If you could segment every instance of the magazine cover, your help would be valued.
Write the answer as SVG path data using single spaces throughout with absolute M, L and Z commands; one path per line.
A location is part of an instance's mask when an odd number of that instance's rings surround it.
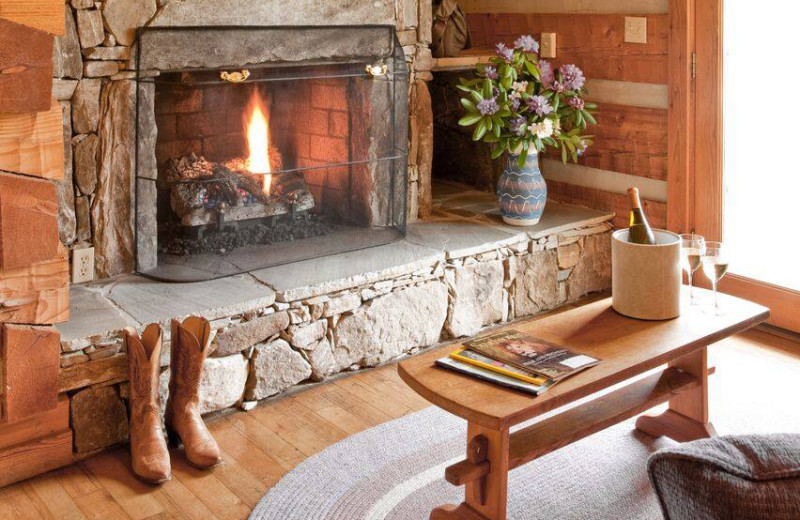
M 459 361 L 470 364 L 508 376 L 537 385 L 542 385 L 548 382 L 550 379 L 539 375 L 532 375 L 527 371 L 489 357 L 468 348 L 462 348 L 450 353 L 450 357 Z
M 549 387 L 552 382 L 542 385 L 536 385 L 523 381 L 470 364 L 461 362 L 450 357 L 447 357 L 436 360 L 436 364 L 441 367 L 506 387 L 522 391 L 534 395 L 538 395 Z
M 515 330 L 510 330 L 493 334 L 463 343 L 469 348 L 491 358 L 525 370 L 534 375 L 541 375 L 557 381 L 596 364 L 600 361 L 590 356 L 575 353 L 563 347 L 541 339 L 535 338 Z

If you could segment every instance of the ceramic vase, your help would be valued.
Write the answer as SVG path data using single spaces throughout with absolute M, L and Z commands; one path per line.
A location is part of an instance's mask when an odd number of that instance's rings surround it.
M 498 182 L 497 193 L 501 215 L 504 221 L 508 224 L 516 226 L 531 226 L 538 223 L 544 210 L 547 199 L 547 186 L 539 167 L 539 156 L 534 152 L 529 153 L 523 166 L 519 166 L 519 152 L 515 151 L 508 154 L 506 166 Z

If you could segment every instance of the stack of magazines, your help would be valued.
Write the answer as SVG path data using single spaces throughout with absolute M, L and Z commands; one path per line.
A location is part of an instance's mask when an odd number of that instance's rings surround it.
M 435 361 L 439 366 L 507 387 L 538 395 L 554 384 L 584 369 L 598 364 L 599 360 L 589 356 L 575 353 L 563 347 L 544 340 L 532 337 L 515 330 L 507 330 L 465 342 L 463 347 L 451 352 L 449 356 Z

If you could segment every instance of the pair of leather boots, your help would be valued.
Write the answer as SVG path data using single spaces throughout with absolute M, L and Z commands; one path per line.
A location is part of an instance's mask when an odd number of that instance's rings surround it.
M 188 461 L 194 466 L 200 468 L 209 468 L 222 462 L 219 447 L 206 427 L 199 412 L 199 387 L 203 371 L 204 361 L 210 350 L 211 330 L 209 322 L 201 317 L 190 317 L 182 322 L 174 319 L 171 324 L 171 353 L 169 395 L 166 408 L 165 420 L 170 446 L 176 446 L 182 441 Z M 130 443 L 133 472 L 141 479 L 150 483 L 163 483 L 171 478 L 170 457 L 162 426 L 159 392 L 160 359 L 163 336 L 162 326 L 155 323 L 148 326 L 140 337 L 134 329 L 126 329 L 124 336 L 127 349 L 130 387 Z

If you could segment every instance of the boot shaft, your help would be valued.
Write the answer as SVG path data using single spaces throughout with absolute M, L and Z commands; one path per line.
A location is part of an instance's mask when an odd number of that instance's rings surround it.
M 176 406 L 183 409 L 188 405 L 196 405 L 199 400 L 199 388 L 203 373 L 204 361 L 210 349 L 210 324 L 204 318 L 190 317 L 182 323 L 177 320 L 172 320 L 171 326 L 170 399 L 169 407 Z
M 146 328 L 141 337 L 133 329 L 125 329 L 124 338 L 128 359 L 128 370 L 130 394 L 131 416 L 138 419 L 131 424 L 143 424 L 147 415 L 154 415 L 159 422 L 160 407 L 159 388 L 160 366 L 160 357 L 162 345 L 163 332 L 159 324 L 152 324 Z

